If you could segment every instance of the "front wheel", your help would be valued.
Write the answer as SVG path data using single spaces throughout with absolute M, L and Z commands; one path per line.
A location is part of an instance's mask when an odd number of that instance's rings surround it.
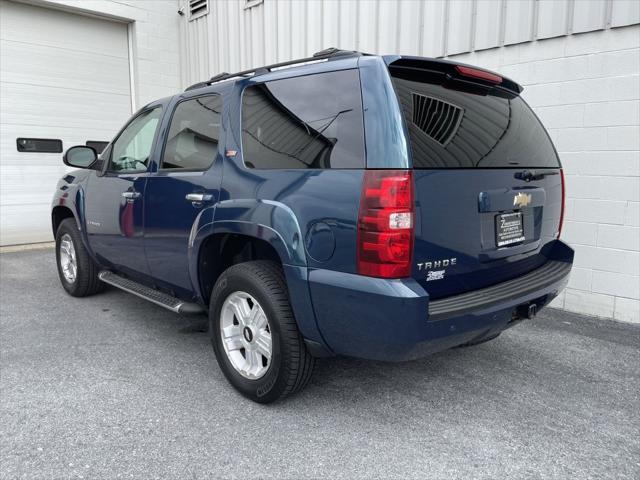
M 83 244 L 74 218 L 66 218 L 60 224 L 56 233 L 56 256 L 58 272 L 63 288 L 72 296 L 81 297 L 88 296 L 98 292 L 104 287 L 98 276 L 98 267 L 90 256 Z
M 271 261 L 252 261 L 232 266 L 221 275 L 213 289 L 209 310 L 211 340 L 220 367 L 228 381 L 242 394 L 258 403 L 269 403 L 301 390 L 309 382 L 315 361 L 307 350 L 302 337 L 297 328 L 288 297 L 288 291 L 281 267 Z

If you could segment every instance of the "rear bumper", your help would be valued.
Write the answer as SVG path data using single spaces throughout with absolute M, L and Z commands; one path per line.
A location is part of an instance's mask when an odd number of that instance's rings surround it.
M 413 279 L 387 280 L 325 270 L 311 270 L 308 277 L 313 305 L 319 330 L 324 340 L 334 353 L 370 359 L 396 361 L 414 359 L 461 344 L 493 335 L 515 324 L 514 313 L 517 308 L 534 302 L 540 310 L 557 296 L 567 283 L 573 259 L 573 250 L 558 240 L 548 255 L 549 261 L 539 268 L 520 277 L 483 289 L 431 302 L 426 291 Z

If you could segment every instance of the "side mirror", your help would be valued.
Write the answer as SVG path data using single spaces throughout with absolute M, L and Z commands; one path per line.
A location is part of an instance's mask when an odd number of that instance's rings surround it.
M 91 147 L 80 145 L 82 146 L 73 146 L 66 151 L 63 157 L 63 161 L 66 165 L 77 168 L 89 169 L 97 162 L 97 154 L 95 149 Z

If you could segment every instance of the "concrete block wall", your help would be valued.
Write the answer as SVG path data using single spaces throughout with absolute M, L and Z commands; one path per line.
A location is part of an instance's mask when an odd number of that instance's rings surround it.
M 565 169 L 567 193 L 565 220 L 562 236 L 576 251 L 575 265 L 568 288 L 553 304 L 557 307 L 577 312 L 607 317 L 640 324 L 640 25 L 628 26 L 536 41 L 454 56 L 450 58 L 495 70 L 518 81 L 525 87 L 523 96 L 535 110 L 551 134 Z

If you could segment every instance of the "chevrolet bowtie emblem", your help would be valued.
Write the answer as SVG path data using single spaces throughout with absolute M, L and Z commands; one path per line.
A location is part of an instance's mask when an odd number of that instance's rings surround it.
M 514 196 L 513 205 L 515 207 L 521 207 L 519 208 L 525 207 L 531 203 L 531 194 L 526 194 L 521 192 Z

